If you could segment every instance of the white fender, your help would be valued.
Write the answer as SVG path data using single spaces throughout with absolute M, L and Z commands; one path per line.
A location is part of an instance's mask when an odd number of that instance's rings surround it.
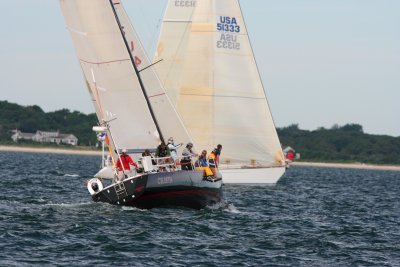
M 101 181 L 97 178 L 92 178 L 92 179 L 88 181 L 87 186 L 87 188 L 90 194 L 93 195 L 103 190 L 104 187 Z M 97 184 L 98 188 L 96 191 L 94 190 L 92 186 L 95 184 Z
M 94 132 L 106 132 L 107 128 L 105 127 L 97 126 L 93 126 L 92 129 Z
M 99 171 L 99 172 L 94 175 L 94 178 L 111 179 L 113 179 L 115 173 L 113 168 L 111 167 L 113 166 L 106 166 Z

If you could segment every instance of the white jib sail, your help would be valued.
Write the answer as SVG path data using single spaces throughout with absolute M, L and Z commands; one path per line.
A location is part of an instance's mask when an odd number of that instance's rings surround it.
M 135 149 L 154 148 L 158 145 L 157 131 L 138 79 L 137 75 L 133 67 L 128 50 L 113 11 L 112 5 L 118 10 L 123 10 L 120 1 L 98 0 L 60 0 L 61 8 L 74 43 L 77 55 L 88 87 L 95 104 L 95 109 L 100 122 L 108 121 L 117 148 Z M 156 83 L 159 79 L 148 76 L 150 68 L 141 73 L 154 113 L 165 137 L 173 136 L 177 139 L 179 138 L 183 141 L 190 141 L 187 133 L 173 107 L 166 96 L 161 85 Z M 140 43 L 127 17 L 123 17 L 120 21 L 123 27 L 129 30 L 128 44 L 132 44 L 141 49 Z M 141 59 L 143 65 L 150 65 L 144 54 L 139 53 L 134 57 L 139 70 L 141 64 L 136 60 Z
M 182 121 L 166 93 L 154 69 L 154 66 L 151 66 L 152 63 L 149 59 L 145 51 L 137 33 L 134 29 L 122 4 L 119 0 L 114 0 L 114 6 L 122 27 L 131 52 L 137 67 L 145 84 L 146 91 L 165 140 L 166 142 L 169 137 L 173 137 L 177 143 L 183 142 L 184 143 L 192 142 L 188 132 L 184 126 Z
M 161 78 L 167 92 L 171 97 L 198 147 L 210 150 L 219 143 L 223 144 L 223 152 L 221 156 L 221 164 L 261 167 L 284 166 L 284 158 L 252 50 L 238 0 L 198 0 L 192 1 L 194 8 L 174 4 L 182 1 L 170 1 L 166 12 L 158 47 L 157 59 L 167 59 L 156 66 L 157 71 Z M 187 23 L 185 28 L 174 29 L 169 21 L 182 19 L 184 12 Z

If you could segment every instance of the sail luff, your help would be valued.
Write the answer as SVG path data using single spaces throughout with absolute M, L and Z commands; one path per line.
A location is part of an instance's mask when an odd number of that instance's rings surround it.
M 215 74 L 217 78 L 215 86 L 215 90 L 222 98 L 216 98 L 217 103 L 217 123 L 216 132 L 219 137 L 225 139 L 227 144 L 235 147 L 226 152 L 228 161 L 242 161 L 244 165 L 257 166 L 283 166 L 283 159 L 279 141 L 266 98 L 265 91 L 256 65 L 247 30 L 238 0 L 212 0 L 215 9 L 214 17 L 211 21 L 214 27 Z M 223 117 L 228 114 L 237 119 L 228 119 Z M 237 110 L 232 110 L 230 106 L 237 106 Z
M 241 8 L 240 0 L 234 0 L 238 2 L 237 3 L 243 22 L 243 24 L 246 29 L 246 34 L 250 47 L 251 54 L 254 62 L 254 64 L 258 74 L 264 96 L 268 111 L 268 114 L 265 114 L 267 118 L 269 113 L 269 115 L 272 121 L 273 130 L 274 134 L 274 138 L 276 139 L 275 143 L 279 144 L 279 148 L 278 148 L 276 153 L 278 153 L 278 161 L 280 160 L 281 165 L 285 165 L 285 159 L 276 129 L 274 118 L 272 113 L 268 99 L 265 88 L 263 79 L 261 77 L 260 71 L 258 65 L 254 52 L 253 46 L 250 38 L 249 37 L 247 29 L 246 21 L 243 15 L 242 6 Z
M 261 79 L 261 76 L 257 61 L 255 56 L 253 46 L 251 40 L 248 35 L 246 22 L 244 17 L 240 2 L 241 1 L 237 0 L 237 3 L 239 7 L 240 13 L 242 17 L 244 26 L 246 29 L 248 41 L 250 45 L 251 52 L 253 60 L 257 70 L 258 76 L 260 77 L 260 81 L 263 89 L 265 100 L 267 104 L 268 111 L 271 117 L 277 139 L 279 140 L 278 133 L 277 135 L 275 124 L 276 126 L 274 119 L 270 106 L 267 95 L 266 93 L 263 79 Z M 281 152 L 282 159 L 284 158 L 282 149 L 280 152 Z

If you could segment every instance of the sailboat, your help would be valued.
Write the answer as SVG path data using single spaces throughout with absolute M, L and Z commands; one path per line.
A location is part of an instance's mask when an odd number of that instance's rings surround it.
M 140 161 L 142 169 L 138 172 L 129 171 L 123 168 L 121 173 L 116 171 L 110 185 L 106 186 L 102 179 L 94 178 L 88 181 L 87 186 L 94 202 L 104 202 L 117 205 L 125 205 L 143 208 L 151 208 L 161 206 L 184 206 L 197 209 L 219 202 L 222 197 L 222 180 L 204 176 L 204 171 L 198 170 L 182 171 L 174 162 L 157 159 L 153 159 L 149 156 L 140 157 L 141 153 L 147 149 L 152 150 L 162 141 L 171 136 L 182 142 L 188 142 L 192 140 L 161 84 L 124 9 L 120 0 L 60 0 L 61 9 L 74 44 L 87 89 L 91 97 L 99 122 L 100 131 L 104 131 L 107 136 L 109 151 L 113 164 L 121 160 L 121 152 L 125 151 Z M 153 160 L 158 161 L 154 165 Z
M 220 169 L 226 184 L 275 184 L 285 172 L 285 160 L 252 49 L 240 5 L 238 0 L 208 0 L 176 1 L 170 0 L 165 11 L 155 59 L 163 61 L 155 66 L 165 90 L 181 116 L 196 145 L 203 149 L 213 149 L 219 143 L 224 144 L 220 159 Z

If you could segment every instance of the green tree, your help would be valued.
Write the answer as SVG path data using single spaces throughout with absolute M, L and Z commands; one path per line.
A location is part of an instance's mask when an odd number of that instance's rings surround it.
M 300 129 L 297 124 L 286 127 L 277 129 L 281 142 L 285 146 L 292 146 L 297 152 L 301 153 L 301 159 L 305 161 L 330 162 L 358 162 L 376 164 L 400 164 L 400 137 L 383 136 L 373 135 L 363 133 L 363 129 L 361 125 L 355 124 L 348 124 L 341 126 L 335 124 L 331 129 L 319 128 L 314 131 L 309 131 Z
M 37 105 L 24 107 L 16 104 L 5 101 L 0 101 L 0 142 L 10 142 L 11 138 L 12 130 L 17 129 L 26 132 L 34 133 L 38 130 L 47 131 L 56 131 L 58 130 L 63 133 L 70 133 L 75 135 L 79 140 L 79 145 L 94 145 L 96 142 L 96 134 L 91 130 L 92 126 L 97 125 L 96 114 L 91 114 L 87 115 L 77 111 L 70 112 L 68 109 L 62 109 L 57 111 L 46 113 Z

